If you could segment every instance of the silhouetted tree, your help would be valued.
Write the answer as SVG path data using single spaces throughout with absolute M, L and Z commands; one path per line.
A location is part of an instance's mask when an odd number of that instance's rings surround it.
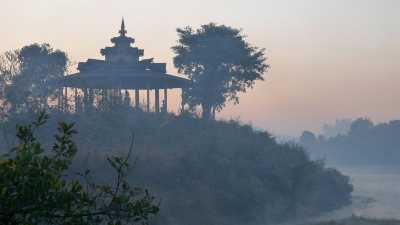
M 309 131 L 304 131 L 301 136 L 300 138 L 300 142 L 303 143 L 307 146 L 308 144 L 312 144 L 312 143 L 316 142 L 317 138 L 316 138 L 315 134 Z
M 202 25 L 200 29 L 195 30 L 191 27 L 187 27 L 183 29 L 178 28 L 177 31 L 179 36 L 178 45 L 172 47 L 175 54 L 174 63 L 180 73 L 187 75 L 192 82 L 192 86 L 184 91 L 184 98 L 187 104 L 192 108 L 201 104 L 203 118 L 210 118 L 211 115 L 215 116 L 215 111 L 219 111 L 224 107 L 226 102 L 232 100 L 236 105 L 239 101 L 238 92 L 245 92 L 248 88 L 252 88 L 256 80 L 263 80 L 262 76 L 270 66 L 266 64 L 264 49 L 259 49 L 250 45 L 246 40 L 240 30 L 228 26 L 211 23 L 210 24 Z
M 368 132 L 369 129 L 373 128 L 374 125 L 372 121 L 368 119 L 364 118 L 359 118 L 352 123 L 350 127 L 350 133 L 353 134 L 360 134 Z
M 17 50 L 13 50 L 15 51 L 8 51 L 0 55 L 0 81 L 2 93 L 3 93 L 3 89 L 6 85 L 10 83 L 14 76 L 16 76 L 19 72 L 19 61 L 18 57 L 19 51 Z
M 48 44 L 31 44 L 33 45 L 26 46 L 19 50 L 11 51 L 4 53 L 0 60 L 0 72 L 2 83 L 3 99 L 8 103 L 10 108 L 16 111 L 39 110 L 47 108 L 48 98 L 57 94 L 53 81 L 57 78 L 64 76 L 68 66 L 69 61 L 66 53 L 59 50 L 55 50 Z
M 322 128 L 322 132 L 325 137 L 335 137 L 339 135 L 344 135 L 348 133 L 349 132 L 352 121 L 351 119 L 337 119 L 334 124 L 324 124 Z
M 0 112 L 1 112 L 0 116 L 0 120 L 4 120 L 6 116 L 9 109 L 9 105 L 5 98 L 5 91 L 7 86 L 11 84 L 13 78 L 18 74 L 19 74 L 19 64 L 18 55 L 19 51 L 17 50 L 13 50 L 15 51 L 8 51 L 0 55 Z
M 398 164 L 400 158 L 400 154 L 398 146 L 400 145 L 400 121 L 398 120 L 390 121 L 386 123 L 382 123 L 374 124 L 369 118 L 358 118 L 349 125 L 349 131 L 344 134 L 340 134 L 335 136 L 320 136 L 313 142 L 307 141 L 306 137 L 300 139 L 300 144 L 306 147 L 309 152 L 313 157 L 318 158 L 322 157 L 328 160 L 328 162 L 336 164 L 348 164 L 352 166 L 356 164 L 369 165 L 393 165 Z

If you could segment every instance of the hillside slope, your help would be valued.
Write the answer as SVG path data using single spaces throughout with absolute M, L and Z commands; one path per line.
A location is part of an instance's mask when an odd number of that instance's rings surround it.
M 50 122 L 40 133 L 42 139 L 51 143 L 56 121 L 62 120 L 75 122 L 78 133 L 76 140 L 81 153 L 74 170 L 92 169 L 97 175 L 96 179 L 107 183 L 110 176 L 105 168 L 106 164 L 104 158 L 111 154 L 126 154 L 132 139 L 132 132 L 135 138 L 134 151 L 131 163 L 135 165 L 129 175 L 133 183 L 147 188 L 160 199 L 161 211 L 155 223 L 164 225 L 187 224 L 201 225 L 208 224 L 269 224 L 294 218 L 312 216 L 341 207 L 350 203 L 352 188 L 348 178 L 336 170 L 326 168 L 322 162 L 311 161 L 303 149 L 296 146 L 278 144 L 268 132 L 257 131 L 250 126 L 241 124 L 236 121 L 205 121 L 188 115 L 184 116 L 164 115 L 160 116 L 138 112 L 115 111 L 86 114 L 64 114 L 52 113 Z M 14 122 L 9 122 L 3 126 L 11 130 L 15 126 Z M 18 118 L 10 121 L 25 121 L 28 118 Z M 12 142 L 10 135 L 7 143 Z

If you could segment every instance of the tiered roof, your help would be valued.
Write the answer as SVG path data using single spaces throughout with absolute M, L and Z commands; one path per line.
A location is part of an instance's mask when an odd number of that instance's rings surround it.
M 64 87 L 81 88 L 106 89 L 151 89 L 174 88 L 182 88 L 189 84 L 188 79 L 166 74 L 166 63 L 154 63 L 153 58 L 149 59 L 140 59 L 144 54 L 144 50 L 136 47 L 132 47 L 135 41 L 133 38 L 126 36 L 127 32 L 125 28 L 124 20 L 122 20 L 121 27 L 119 31 L 120 35 L 111 39 L 114 46 L 101 49 L 100 54 L 106 58 L 103 60 L 93 59 L 89 59 L 85 62 L 78 63 L 79 73 L 73 74 L 65 77 L 60 81 L 60 85 Z

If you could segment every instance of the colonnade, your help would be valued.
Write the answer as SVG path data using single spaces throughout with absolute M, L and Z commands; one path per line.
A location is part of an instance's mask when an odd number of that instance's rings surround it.
M 72 105 L 76 108 L 72 111 L 81 111 L 85 110 L 89 107 L 95 107 L 95 94 L 98 98 L 100 96 L 102 101 L 110 100 L 110 98 L 116 98 L 121 100 L 126 98 L 130 99 L 129 100 L 128 104 L 136 109 L 141 109 L 147 112 L 151 112 L 151 100 L 150 89 L 146 89 L 146 101 L 144 107 L 140 102 L 140 90 L 144 89 L 133 89 L 134 98 L 133 104 L 131 104 L 129 93 L 130 89 L 125 89 L 125 96 L 123 96 L 123 90 L 119 89 L 101 89 L 79 88 L 69 88 L 65 87 L 60 89 L 58 99 L 58 108 L 63 111 L 71 111 Z M 168 89 L 163 89 L 163 100 L 161 105 L 160 102 L 160 89 L 154 89 L 154 108 L 153 112 L 157 113 L 164 112 L 168 112 Z M 73 104 L 71 105 L 69 100 L 72 96 L 73 100 Z M 98 91 L 100 91 L 101 95 L 98 95 Z M 111 104 L 115 104 L 114 103 L 111 99 Z M 69 93 L 69 90 L 72 90 L 72 93 Z M 83 109 L 79 107 L 82 105 Z

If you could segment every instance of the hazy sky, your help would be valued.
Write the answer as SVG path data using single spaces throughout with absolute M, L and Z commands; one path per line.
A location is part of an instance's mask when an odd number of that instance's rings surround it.
M 248 41 L 256 46 L 265 48 L 272 68 L 265 76 L 266 81 L 258 83 L 255 88 L 242 96 L 240 105 L 227 107 L 219 116 L 225 118 L 239 118 L 258 127 L 265 128 L 277 134 L 297 135 L 304 129 L 318 131 L 322 123 L 331 122 L 338 118 L 370 117 L 375 121 L 383 121 L 400 118 L 400 63 L 400 1 L 396 0 L 219 0 L 140 0 L 0 0 L 1 52 L 35 42 L 47 42 L 56 48 L 66 51 L 73 61 L 83 61 L 90 57 L 100 58 L 99 49 L 111 44 L 108 40 L 117 34 L 121 18 L 125 18 L 128 34 L 136 39 L 136 45 L 145 49 L 145 57 L 154 57 L 159 62 L 167 62 L 170 74 L 175 72 L 172 63 L 173 52 L 169 48 L 176 43 L 177 38 L 175 28 L 189 25 L 196 27 L 207 22 L 215 22 L 243 29 Z

